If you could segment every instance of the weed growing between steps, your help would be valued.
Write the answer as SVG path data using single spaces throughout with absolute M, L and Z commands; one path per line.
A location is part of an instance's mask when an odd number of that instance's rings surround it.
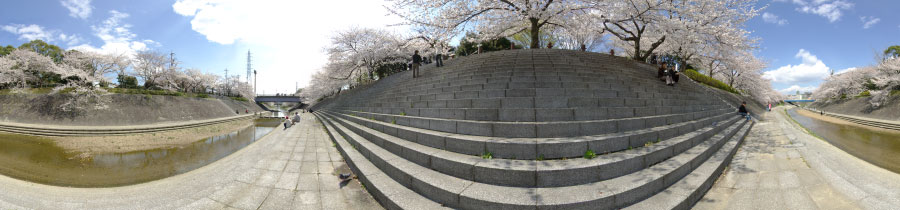
M 481 156 L 481 158 L 486 159 L 493 159 L 492 153 L 487 151 L 485 151 Z
M 597 157 L 597 155 L 594 151 L 590 150 L 587 150 L 584 155 L 584 158 L 587 159 L 592 159 L 596 157 Z
M 539 161 L 543 161 L 544 159 L 544 154 L 543 156 L 542 154 L 538 156 L 537 160 Z

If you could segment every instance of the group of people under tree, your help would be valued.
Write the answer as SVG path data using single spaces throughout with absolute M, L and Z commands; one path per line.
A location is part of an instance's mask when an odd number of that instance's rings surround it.
M 659 69 L 658 67 L 658 72 L 657 77 L 662 81 L 666 82 L 666 85 L 670 86 L 674 86 L 679 80 L 680 76 L 679 72 L 676 70 L 675 65 L 668 65 L 668 62 L 661 62 Z

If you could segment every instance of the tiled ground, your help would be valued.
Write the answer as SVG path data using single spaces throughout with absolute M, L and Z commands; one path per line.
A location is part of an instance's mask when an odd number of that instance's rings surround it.
M 758 209 L 763 210 L 786 209 L 800 210 L 809 209 L 861 209 L 854 202 L 839 193 L 814 170 L 808 164 L 796 147 L 802 147 L 803 143 L 794 143 L 786 136 L 780 127 L 782 122 L 773 117 L 775 111 L 767 113 L 766 121 L 762 121 L 756 124 L 735 156 L 729 168 L 717 181 L 711 190 L 695 205 L 693 209 Z

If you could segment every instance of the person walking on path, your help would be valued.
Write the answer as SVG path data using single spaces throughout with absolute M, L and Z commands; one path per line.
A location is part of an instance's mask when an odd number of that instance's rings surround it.
M 412 57 L 412 65 L 411 69 L 413 72 L 413 78 L 417 78 L 418 76 L 418 71 L 422 61 L 422 57 L 419 55 L 419 51 L 415 49 L 414 54 Z
M 746 120 L 750 120 L 751 117 L 746 107 L 746 102 L 744 101 L 739 108 L 738 113 L 746 118 Z

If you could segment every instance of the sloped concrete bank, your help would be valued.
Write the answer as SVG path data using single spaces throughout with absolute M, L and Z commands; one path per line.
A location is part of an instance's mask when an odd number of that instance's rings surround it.
M 825 102 L 819 101 L 808 105 L 805 108 L 816 110 L 821 110 L 825 112 L 839 115 L 843 115 L 860 119 L 878 120 L 891 122 L 894 124 L 900 124 L 900 97 L 894 96 L 887 100 L 887 102 L 881 107 L 877 109 L 871 108 L 868 101 L 870 97 L 853 98 L 835 102 Z
M 102 104 L 91 102 L 86 103 L 79 110 L 65 109 L 63 105 L 73 96 L 59 95 L 33 94 L 9 94 L 0 96 L 0 122 L 7 125 L 14 124 L 27 124 L 40 125 L 40 127 L 82 126 L 134 126 L 164 124 L 192 121 L 200 121 L 233 117 L 249 113 L 262 112 L 260 108 L 251 102 L 237 101 L 227 98 L 202 98 L 171 96 L 124 94 L 109 94 L 101 96 Z

